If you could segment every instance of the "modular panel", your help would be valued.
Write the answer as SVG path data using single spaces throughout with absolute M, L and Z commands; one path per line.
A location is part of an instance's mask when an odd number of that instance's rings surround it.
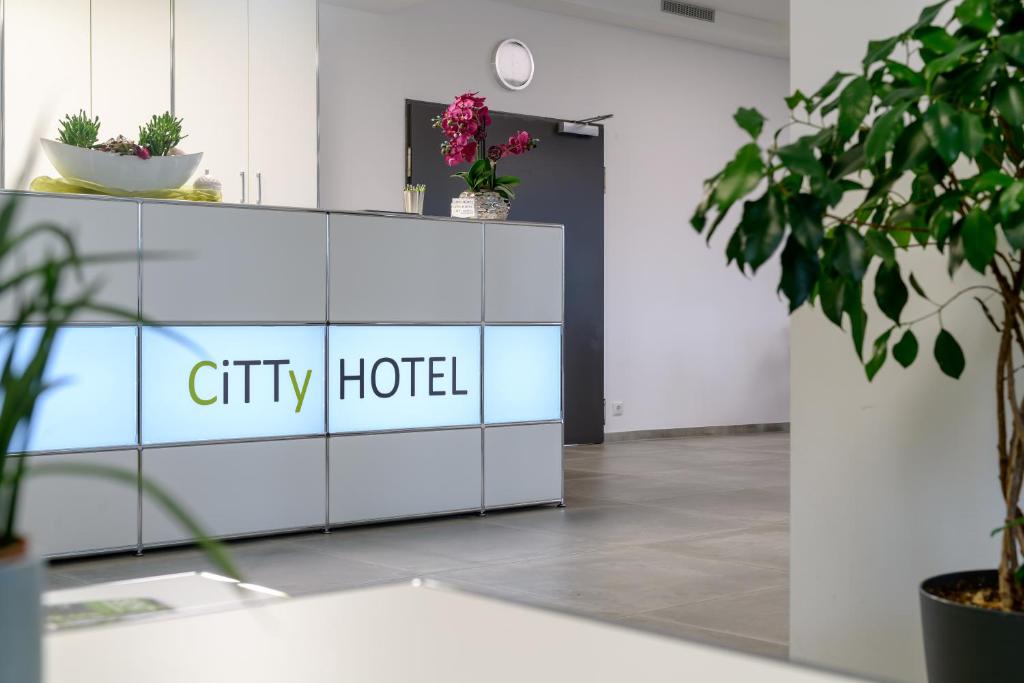
M 325 441 L 321 438 L 247 443 L 198 445 L 166 448 L 152 448 L 143 450 L 142 471 L 145 478 L 162 486 L 200 522 L 206 532 L 214 537 L 323 526 L 325 519 Z M 192 536 L 150 500 L 144 496 L 143 519 L 143 543 L 161 543 L 189 540 Z
M 529 326 L 487 326 L 484 335 L 484 421 L 488 424 L 561 420 L 561 327 L 552 325 Z
M 479 224 L 338 214 L 330 214 L 330 320 L 336 322 L 479 322 L 481 314 L 481 228 Z
M 323 213 L 149 203 L 143 205 L 142 226 L 144 251 L 142 289 L 144 316 L 151 320 L 174 322 L 324 322 L 326 309 L 326 219 Z
M 485 498 L 485 506 L 490 507 L 555 501 L 562 499 L 562 427 L 560 423 L 485 428 Z
M 420 326 L 356 325 L 352 326 L 330 326 L 329 365 L 329 431 L 336 433 L 455 426 L 480 423 L 480 326 Z
M 485 319 L 489 322 L 561 322 L 563 318 L 562 292 L 563 280 L 563 251 L 562 230 L 553 227 L 487 224 L 485 238 L 485 294 L 486 302 Z
M 335 437 L 330 439 L 330 522 L 339 524 L 478 509 L 481 501 L 481 437 L 479 428 Z
M 12 445 L 15 450 L 34 451 L 69 450 L 130 446 L 136 444 L 136 327 L 63 327 L 56 334 L 43 380 L 52 385 L 39 397 L 27 435 L 24 431 L 16 435 Z M 19 333 L 14 355 L 15 368 L 20 372 L 31 362 L 44 334 L 42 327 L 24 327 Z M 4 328 L 0 335 L 0 356 L 6 358 L 13 340 L 11 328 Z
M 324 325 L 294 325 L 290 326 L 208 326 L 143 328 L 141 375 L 142 442 L 146 444 L 322 434 L 324 426 Z
M 25 479 L 20 497 L 19 531 L 31 540 L 33 554 L 45 556 L 134 547 L 137 542 L 137 485 L 104 477 L 83 476 L 76 474 L 53 474 L 45 476 L 30 476 Z M 69 453 L 29 456 L 29 468 L 68 465 L 84 465 L 116 468 L 131 477 L 137 474 L 137 451 L 120 451 L 84 453 Z
M 19 232 L 40 224 L 58 225 L 74 238 L 78 254 L 85 257 L 103 257 L 83 265 L 81 278 L 68 274 L 62 286 L 62 296 L 78 296 L 86 286 L 95 288 L 94 301 L 122 311 L 123 315 L 102 311 L 83 310 L 74 317 L 74 321 L 119 323 L 136 315 L 138 310 L 138 202 L 125 200 L 69 198 L 56 196 L 23 196 L 9 195 L 4 201 L 14 200 L 19 204 L 14 220 L 14 230 Z M 44 233 L 30 239 L 15 251 L 18 259 L 11 259 L 11 263 L 17 263 L 19 269 L 41 263 L 43 258 L 62 254 L 63 245 L 53 236 Z M 9 293 L 0 299 L 0 319 L 8 321 L 16 317 L 16 298 Z

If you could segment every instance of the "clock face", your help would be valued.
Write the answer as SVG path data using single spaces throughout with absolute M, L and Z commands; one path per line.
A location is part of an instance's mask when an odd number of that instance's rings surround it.
M 521 90 L 527 87 L 532 80 L 535 67 L 532 54 L 528 47 L 521 41 L 514 39 L 508 39 L 500 43 L 495 53 L 495 68 L 498 79 L 506 87 L 513 90 Z

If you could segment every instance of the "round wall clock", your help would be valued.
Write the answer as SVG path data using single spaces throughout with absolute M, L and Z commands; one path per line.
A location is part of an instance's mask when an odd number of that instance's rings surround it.
M 524 90 L 531 82 L 534 75 L 535 65 L 532 53 L 525 43 L 517 39 L 506 39 L 497 46 L 494 58 L 494 66 L 497 77 L 503 86 L 512 90 Z

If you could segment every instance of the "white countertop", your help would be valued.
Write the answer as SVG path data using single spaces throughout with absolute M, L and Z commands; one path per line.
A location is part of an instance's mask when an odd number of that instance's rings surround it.
M 521 683 L 525 681 L 650 682 L 838 683 L 859 680 L 829 673 L 472 595 L 430 583 L 414 583 L 301 598 L 260 602 L 251 607 L 61 631 L 45 636 L 45 680 L 49 683 L 137 683 L 223 683 L 240 680 L 249 683 L 337 682 L 382 683 L 444 682 Z

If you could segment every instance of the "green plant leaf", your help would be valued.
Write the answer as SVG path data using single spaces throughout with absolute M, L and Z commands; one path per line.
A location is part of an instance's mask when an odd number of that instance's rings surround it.
M 971 178 L 965 179 L 962 183 L 969 192 L 976 193 L 981 193 L 990 192 L 1008 187 L 1014 182 L 1011 177 L 1000 171 L 995 170 L 991 170 L 980 174 Z
M 758 200 L 746 202 L 742 218 L 737 230 L 743 235 L 743 261 L 755 271 L 776 251 L 784 236 L 786 222 L 785 215 L 785 204 L 777 190 L 771 189 Z
M 876 339 L 873 345 L 873 352 L 871 357 L 865 365 L 865 370 L 868 380 L 872 381 L 884 364 L 887 358 L 888 342 L 892 332 L 892 327 Z
M 997 49 L 1009 57 L 1019 65 L 1024 65 L 1024 31 L 1002 36 L 996 42 Z
M 932 146 L 949 166 L 959 157 L 963 147 L 963 138 L 959 118 L 955 110 L 948 104 L 942 101 L 938 101 L 933 103 L 925 113 L 923 119 L 923 129 Z
M 836 228 L 832 254 L 832 265 L 842 275 L 856 282 L 860 282 L 864 277 L 869 257 L 863 237 L 858 232 L 848 225 L 841 225 Z
M 811 113 L 834 93 L 838 88 L 851 74 L 843 72 L 837 72 L 810 98 L 811 102 L 808 107 L 808 113 Z
M 919 167 L 925 164 L 933 157 L 935 153 L 928 138 L 923 129 L 922 121 L 915 121 L 907 126 L 899 136 L 895 145 L 891 162 L 893 169 L 899 174 Z
M 914 32 L 913 38 L 919 41 L 924 47 L 933 52 L 942 55 L 952 52 L 961 43 L 957 39 L 942 28 L 937 26 L 926 26 Z
M 816 252 L 808 250 L 791 234 L 781 255 L 782 271 L 779 289 L 788 299 L 790 312 L 795 310 L 808 300 L 817 282 L 820 271 L 819 261 Z
M 934 81 L 937 76 L 948 72 L 959 66 L 967 54 L 976 50 L 984 44 L 984 41 L 978 40 L 967 42 L 959 42 L 956 48 L 945 54 L 927 63 L 924 70 L 924 74 L 926 82 L 930 83 Z
M 919 349 L 919 345 L 916 337 L 912 331 L 908 329 L 901 338 L 899 342 L 893 346 L 893 357 L 902 367 L 907 368 L 913 363 L 917 356 Z
M 820 199 L 814 195 L 806 194 L 799 194 L 791 197 L 788 203 L 788 217 L 793 236 L 808 252 L 817 252 L 824 238 L 823 218 L 825 209 Z
M 918 295 L 924 299 L 930 301 L 930 299 L 925 292 L 916 277 L 912 272 L 909 276 L 909 281 L 911 286 Z
M 993 99 L 993 103 L 1000 114 L 1011 126 L 1019 127 L 1024 126 L 1024 85 L 1018 82 L 1008 82 L 996 89 Z
M 824 177 L 824 170 L 819 160 L 815 157 L 814 150 L 806 140 L 801 140 L 777 150 L 778 156 L 787 169 L 795 174 L 819 179 Z
M 862 63 L 865 68 L 879 61 L 886 59 L 900 42 L 899 36 L 880 40 L 874 40 L 869 42 L 867 52 Z
M 871 128 L 865 142 L 865 155 L 868 163 L 873 164 L 883 159 L 893 147 L 899 134 L 903 129 L 903 118 L 906 111 L 906 104 L 892 109 L 876 119 Z
M 997 238 L 994 224 L 988 214 L 983 210 L 976 207 L 965 217 L 962 231 L 962 235 L 965 259 L 978 271 L 984 273 L 994 257 L 997 244 Z
M 726 166 L 715 190 L 714 200 L 721 211 L 726 211 L 737 201 L 753 190 L 760 182 L 764 173 L 764 165 L 759 147 L 755 143 L 750 143 L 741 148 L 734 159 Z
M 841 139 L 846 140 L 850 139 L 863 122 L 869 111 L 873 94 L 870 83 L 864 77 L 857 77 L 848 84 L 839 96 L 839 108 L 838 131 Z
M 934 356 L 940 368 L 944 374 L 955 379 L 959 379 L 965 368 L 965 358 L 961 346 L 949 332 L 943 328 L 937 336 L 934 348 Z
M 882 263 L 876 274 L 874 292 L 875 298 L 882 312 L 890 319 L 897 323 L 901 322 L 900 317 L 909 297 L 908 291 L 902 277 L 899 264 L 894 261 L 890 263 Z
M 925 81 L 923 75 L 905 64 L 892 60 L 887 60 L 886 65 L 892 75 L 896 79 L 916 88 L 923 88 Z
M 495 179 L 495 184 L 498 185 L 515 186 L 521 183 L 520 178 L 513 176 L 500 176 Z
M 785 98 L 784 98 L 788 108 L 792 111 L 802 104 L 807 103 L 807 97 L 798 89 L 791 95 Z
M 872 229 L 865 234 L 865 241 L 871 253 L 881 258 L 883 262 L 890 265 L 895 263 L 895 248 L 889 237 L 883 231 Z
M 734 115 L 734 119 L 738 125 L 750 135 L 755 140 L 759 137 L 763 129 L 764 124 L 767 120 L 757 109 L 751 108 L 740 108 Z
M 955 16 L 963 25 L 972 27 L 986 34 L 994 28 L 995 24 L 995 19 L 991 10 L 991 0 L 962 0 L 956 9 Z

